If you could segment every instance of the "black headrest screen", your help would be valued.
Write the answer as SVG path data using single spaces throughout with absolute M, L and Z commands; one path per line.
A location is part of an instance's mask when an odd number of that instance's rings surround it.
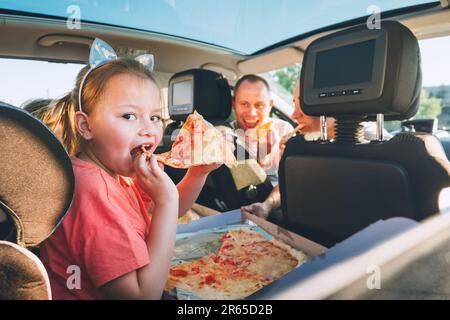
M 372 77 L 375 44 L 375 40 L 370 40 L 320 52 L 317 53 L 315 71 L 314 84 L 314 88 L 321 88 L 367 82 L 371 81 Z
M 194 110 L 200 113 L 206 120 L 215 122 L 220 121 L 225 121 L 229 116 L 231 112 L 231 91 L 227 80 L 220 74 L 210 70 L 202 69 L 191 69 L 173 75 L 169 81 L 168 95 L 169 99 L 169 114 L 172 120 L 180 121 L 184 121 Z
M 193 85 L 192 81 L 187 80 L 189 81 L 184 81 L 177 83 L 174 84 L 173 89 L 172 97 L 173 105 L 184 105 L 191 104 L 193 103 L 192 90 L 192 85 Z
M 396 21 L 383 21 L 379 29 L 370 29 L 364 24 L 336 32 L 315 40 L 307 47 L 304 56 L 300 80 L 300 98 L 302 111 L 311 116 L 349 117 L 354 118 L 374 119 L 377 114 L 384 114 L 386 120 L 403 120 L 412 117 L 418 110 L 421 85 L 420 52 L 417 39 L 413 33 L 407 27 Z

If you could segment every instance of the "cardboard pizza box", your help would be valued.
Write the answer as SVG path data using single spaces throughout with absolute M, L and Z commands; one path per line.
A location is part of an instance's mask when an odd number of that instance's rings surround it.
M 293 270 L 246 298 L 251 300 L 294 299 L 324 299 L 336 286 L 349 281 L 341 274 L 332 273 L 331 278 L 322 276 L 332 271 L 336 266 L 340 266 L 357 258 L 369 250 L 414 227 L 418 223 L 409 219 L 399 217 L 378 221 L 345 240 L 328 249 L 305 238 L 284 229 L 265 220 L 239 210 L 235 210 L 194 221 L 189 224 L 178 226 L 178 233 L 196 232 L 204 229 L 242 223 L 247 219 L 252 221 L 276 238 L 309 255 L 312 259 Z
M 188 233 L 192 233 L 211 228 L 222 227 L 229 225 L 234 225 L 244 223 L 249 220 L 251 221 L 276 239 L 287 244 L 296 249 L 303 252 L 313 259 L 324 254 L 327 248 L 308 239 L 287 230 L 264 219 L 258 217 L 249 213 L 242 212 L 239 209 L 199 219 L 184 225 L 178 225 L 177 234 Z M 288 273 L 260 290 L 260 291 L 277 283 L 281 279 L 290 273 Z M 298 269 L 309 262 L 306 262 L 297 268 Z M 246 298 L 252 299 L 254 294 Z
M 275 238 L 285 243 L 298 250 L 305 252 L 308 256 L 313 257 L 323 254 L 327 249 L 327 248 L 308 239 L 287 230 L 266 220 L 249 213 L 243 212 L 239 209 L 203 218 L 193 221 L 188 224 L 178 226 L 177 233 L 185 233 L 196 232 L 204 229 L 237 224 L 250 220 L 256 224 Z

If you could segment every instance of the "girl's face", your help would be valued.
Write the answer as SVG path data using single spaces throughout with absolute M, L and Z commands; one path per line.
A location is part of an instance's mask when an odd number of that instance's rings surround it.
M 128 73 L 115 76 L 109 80 L 103 93 L 88 118 L 88 124 L 90 128 L 90 136 L 86 144 L 89 151 L 101 165 L 111 173 L 129 177 L 134 176 L 134 169 L 130 152 L 135 148 L 144 145 L 148 146 L 152 154 L 162 139 L 163 127 L 161 116 L 160 93 L 158 88 L 150 79 L 144 79 Z

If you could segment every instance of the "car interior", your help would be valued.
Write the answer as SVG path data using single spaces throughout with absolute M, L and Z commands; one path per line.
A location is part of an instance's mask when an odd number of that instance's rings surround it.
M 71 163 L 66 151 L 52 131 L 35 118 L 25 111 L 7 104 L 0 103 L 0 138 L 2 145 L 2 152 L 0 156 L 0 183 L 2 187 L 0 193 L 0 210 L 6 215 L 7 220 L 3 227 L 3 232 L 0 244 L 0 300 L 6 300 L 51 299 L 51 292 L 47 272 L 37 256 L 38 252 L 38 245 L 48 237 L 62 221 L 71 203 L 74 190 L 74 178 Z
M 284 217 L 291 228 L 296 228 L 311 239 L 328 247 L 347 238 L 358 231 L 380 219 L 402 216 L 420 221 L 440 211 L 439 198 L 441 191 L 450 185 L 450 165 L 439 141 L 434 135 L 422 133 L 400 133 L 387 142 L 381 140 L 362 144 L 362 126 L 358 125 L 364 118 L 381 114 L 387 119 L 407 119 L 417 111 L 421 81 L 420 59 L 417 40 L 408 29 L 396 22 L 385 22 L 379 34 L 362 27 L 355 27 L 317 40 L 309 46 L 305 54 L 305 67 L 301 75 L 302 105 L 306 112 L 319 116 L 333 116 L 336 120 L 336 135 L 333 142 L 306 142 L 302 136 L 291 139 L 287 145 L 280 166 L 280 186 Z M 352 55 L 341 51 L 354 52 L 356 46 L 373 46 L 372 51 L 362 49 L 360 55 L 362 65 L 386 64 L 386 71 L 379 81 L 373 80 L 371 86 L 382 83 L 392 90 L 384 90 L 381 97 L 371 98 L 373 87 L 364 87 L 359 81 L 364 77 L 362 67 L 350 59 Z M 313 81 L 336 84 L 348 83 L 350 87 L 343 92 L 358 91 L 358 94 L 348 94 L 345 100 L 338 96 L 321 97 L 324 89 L 312 85 Z M 322 70 L 329 63 L 325 59 L 341 64 L 347 69 L 346 78 Z M 327 202 L 318 202 L 316 198 L 322 194 L 327 196 Z M 322 47 L 333 48 L 320 52 L 325 58 L 314 53 Z M 386 45 L 387 49 L 383 45 L 377 46 L 379 39 Z M 327 92 L 335 90 L 327 84 Z M 417 165 L 427 169 L 418 171 Z
M 414 227 L 426 230 L 427 238 L 418 230 L 410 230 L 381 244 L 393 255 L 385 259 L 372 248 L 345 263 L 359 270 L 325 292 L 307 291 L 312 287 L 318 287 L 338 274 L 339 270 L 330 268 L 300 284 L 286 294 L 264 296 L 276 299 L 309 298 L 323 299 L 450 298 L 442 286 L 440 293 L 402 294 L 401 286 L 419 292 L 419 285 L 410 285 L 416 278 L 425 283 L 430 279 L 416 272 L 433 258 L 439 260 L 439 275 L 449 277 L 439 256 L 449 245 L 447 215 L 441 214 L 450 208 L 450 138 L 437 138 L 435 119 L 410 119 L 417 113 L 422 85 L 421 59 L 418 40 L 450 36 L 450 1 L 442 0 L 384 12 L 380 28 L 372 31 L 366 27 L 367 16 L 331 25 L 286 39 L 250 54 L 194 40 L 115 25 L 82 21 L 82 29 L 68 29 L 65 17 L 0 8 L 0 58 L 28 59 L 52 62 L 87 64 L 90 43 L 96 38 L 107 41 L 121 57 L 150 53 L 155 57 L 154 75 L 161 87 L 166 106 L 167 125 L 157 153 L 169 151 L 176 136 L 188 115 L 197 110 L 211 124 L 226 131 L 230 126 L 232 87 L 244 74 L 259 74 L 300 63 L 301 105 L 307 115 L 336 118 L 334 141 L 328 140 L 324 131 L 318 141 L 307 141 L 300 134 L 288 141 L 278 168 L 282 210 L 273 219 L 276 224 L 328 248 L 332 248 L 381 220 L 405 218 L 415 222 Z M 70 205 L 74 187 L 74 179 L 69 157 L 58 140 L 45 125 L 18 107 L 0 102 L 0 172 L 12 173 L 0 175 L 0 212 L 4 213 L 4 223 L 0 218 L 0 288 L 0 299 L 52 299 L 48 277 L 39 258 L 38 245 L 48 237 L 61 222 Z M 216 212 L 226 212 L 266 198 L 272 188 L 268 180 L 255 186 L 253 182 L 238 190 L 230 169 L 223 166 L 210 174 L 197 203 Z M 363 269 L 374 254 L 389 272 L 388 291 L 367 293 Z M 383 121 L 402 121 L 403 130 L 387 141 L 382 140 Z M 364 142 L 362 124 L 366 121 L 377 122 L 378 140 Z M 166 167 L 166 171 L 176 184 L 184 176 L 185 170 Z M 345 77 L 326 71 L 336 61 L 346 68 Z M 272 113 L 285 120 L 290 116 L 275 108 Z M 407 247 L 403 242 L 415 237 Z M 418 251 L 410 251 L 414 242 Z M 439 283 L 437 275 L 432 283 Z M 240 146 L 235 144 L 236 154 Z
M 233 140 L 235 156 L 243 153 L 245 159 L 249 159 L 249 153 L 237 143 L 230 124 L 227 120 L 231 113 L 231 89 L 227 80 L 220 74 L 211 70 L 199 69 L 192 69 L 173 75 L 169 81 L 168 94 L 168 110 L 171 123 L 165 128 L 162 144 L 155 153 L 164 152 L 170 150 L 173 142 L 187 116 L 195 111 L 201 114 L 209 123 L 223 131 L 226 136 L 227 132 Z M 231 170 L 224 165 L 207 176 L 207 181 L 197 201 L 201 205 L 223 212 L 239 208 L 244 205 L 260 201 L 264 201 L 272 189 L 270 182 L 267 177 L 264 182 L 254 185 L 249 182 L 245 182 L 243 187 L 237 189 Z M 180 182 L 188 169 L 177 169 L 166 166 L 165 170 L 174 182 Z

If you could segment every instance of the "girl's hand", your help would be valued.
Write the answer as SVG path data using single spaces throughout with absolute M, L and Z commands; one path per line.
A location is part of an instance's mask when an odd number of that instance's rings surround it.
M 168 175 L 166 174 L 158 163 L 155 156 L 151 156 L 148 161 L 146 154 L 141 154 L 134 160 L 134 164 L 137 180 L 142 189 L 151 197 L 154 202 L 156 207 L 172 202 L 178 203 L 178 191 L 175 185 Z
M 188 169 L 189 174 L 199 175 L 204 176 L 208 175 L 209 173 L 219 168 L 222 164 L 207 164 L 209 165 L 205 165 L 193 166 Z

